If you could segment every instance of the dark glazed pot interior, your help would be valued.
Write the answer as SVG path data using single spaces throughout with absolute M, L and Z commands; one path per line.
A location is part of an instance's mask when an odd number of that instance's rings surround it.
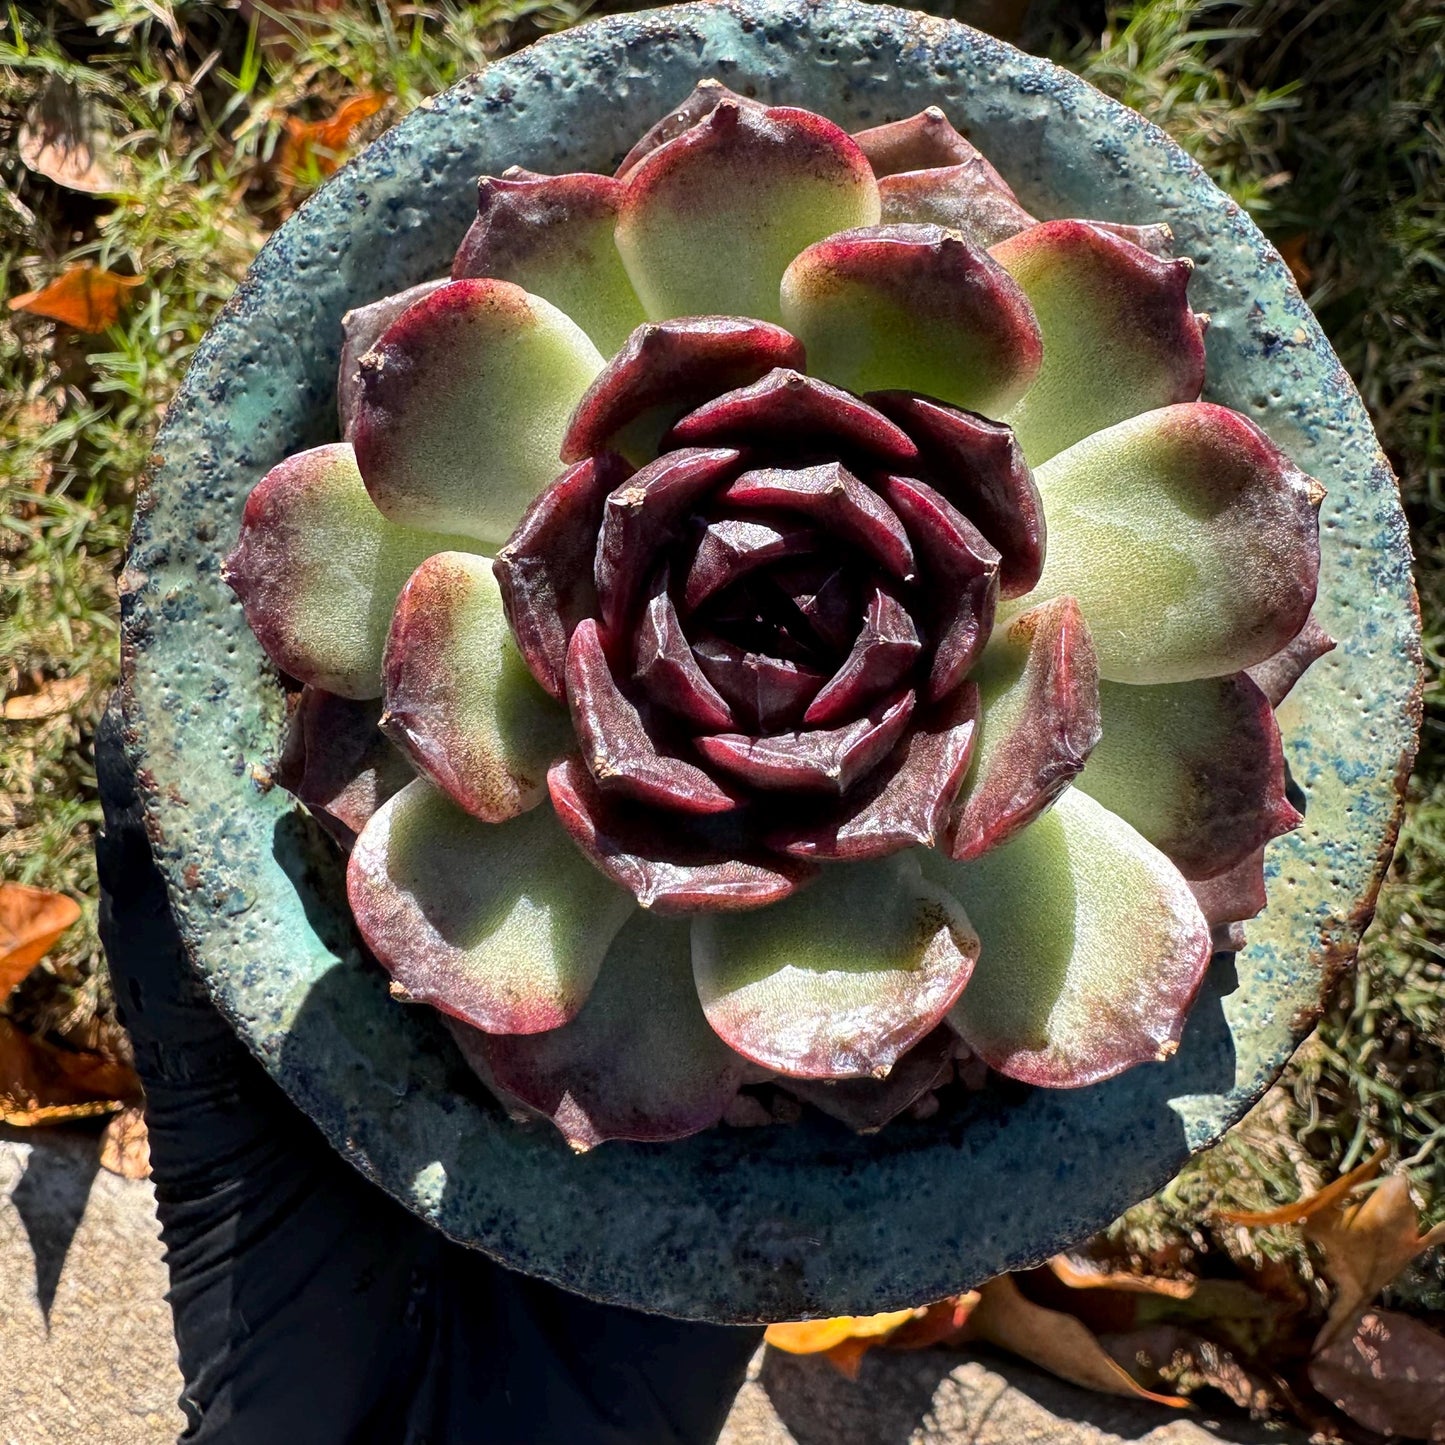
M 536 45 L 420 108 L 345 169 L 277 233 L 205 340 L 157 441 L 159 462 L 139 510 L 124 591 L 126 714 L 184 936 L 218 1003 L 269 1070 L 361 1170 L 441 1229 L 513 1266 L 598 1298 L 674 1315 L 731 1322 L 879 1311 L 939 1298 L 1089 1234 L 1161 1184 L 1256 1101 L 1315 1018 L 1326 981 L 1352 957 L 1392 844 L 1418 707 L 1418 625 L 1397 488 L 1357 395 L 1277 256 L 1243 214 L 1158 130 L 1060 70 L 956 24 L 848 0 L 727 0 L 599 21 Z M 431 1017 L 389 1000 L 384 976 L 362 958 L 346 908 L 340 863 L 266 770 L 278 750 L 283 694 L 218 573 L 251 485 L 285 454 L 335 437 L 334 383 L 344 311 L 445 271 L 473 212 L 476 176 L 517 164 L 536 171 L 610 170 L 641 132 L 707 75 L 773 103 L 801 104 L 857 129 L 938 105 L 985 151 L 1036 214 L 1171 224 L 1180 253 L 1196 258 L 1192 302 L 1212 314 L 1206 396 L 1252 416 L 1326 488 L 1319 618 L 1342 645 L 1311 671 L 1280 713 L 1290 766 L 1309 803 L 1305 826 L 1269 848 L 1270 904 L 1235 963 L 1217 959 L 1176 1057 L 1080 1092 L 994 1087 L 947 1116 L 862 1138 L 815 1116 L 792 1128 L 711 1131 L 673 1145 L 610 1144 L 576 1158 L 551 1128 L 518 1128 L 488 1100 Z

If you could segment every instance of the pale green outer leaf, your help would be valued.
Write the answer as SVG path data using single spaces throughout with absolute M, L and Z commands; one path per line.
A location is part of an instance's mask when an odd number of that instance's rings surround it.
M 1160 408 L 1087 437 L 1034 472 L 1049 528 L 1047 557 L 1039 585 L 1026 597 L 1000 606 L 1001 621 L 1047 598 L 1075 595 L 1090 627 L 1103 679 L 1135 683 L 1175 682 L 1233 673 L 1267 658 L 1299 631 L 1314 599 L 1318 564 L 1316 509 L 1322 490 L 1282 456 L 1247 420 L 1221 407 L 1198 403 Z
M 337 442 L 283 460 L 255 489 L 247 501 L 240 542 L 226 563 L 225 575 L 242 599 L 251 627 L 269 656 L 282 670 L 323 689 L 355 700 L 381 695 L 381 658 L 394 604 L 405 582 L 422 561 L 439 551 L 473 547 L 466 538 L 399 527 L 378 513 L 362 483 L 351 445 Z
M 1230 739 L 1216 734 L 1217 711 L 1207 706 L 1213 679 L 1161 686 L 1102 683 L 1099 691 L 1103 734 L 1076 786 L 1162 848 L 1161 829 L 1177 815 L 1190 810 L 1200 780 L 1198 767 L 1190 767 L 1191 756 L 1216 746 L 1228 746 Z
M 633 330 L 648 319 L 625 271 L 611 230 L 574 258 L 547 258 L 548 265 L 539 261 L 535 275 L 517 278 L 523 285 L 552 301 L 585 331 L 604 358 L 609 358 L 620 350 Z
M 1213 877 L 1238 863 L 1263 843 L 1298 824 L 1299 815 L 1285 797 L 1285 771 L 1278 729 L 1266 697 L 1246 675 L 1156 686 L 1103 683 L 1100 688 L 1102 736 L 1076 785 L 1127 822 L 1168 855 L 1189 879 Z
M 636 906 L 632 897 L 610 883 L 582 857 L 548 808 L 538 808 L 502 824 L 485 824 L 460 810 L 424 779 L 416 780 L 387 802 L 370 820 L 358 839 L 348 866 L 348 897 L 363 937 L 407 997 L 431 1004 L 486 1031 L 529 1034 L 560 1026 L 577 1013 L 588 996 L 609 943 Z
M 965 912 L 949 895 L 922 878 L 914 850 L 876 861 L 828 865 L 816 882 L 781 903 L 751 912 L 697 915 L 693 923 L 693 966 L 704 1011 L 716 1032 L 737 1052 L 781 1073 L 816 1078 L 884 1076 L 898 1058 L 936 1024 L 970 976 L 978 942 Z
M 968 244 L 956 233 L 932 226 L 898 226 L 835 235 L 799 254 L 782 277 L 783 324 L 806 345 L 809 372 L 860 394 L 872 390 L 910 390 L 989 416 L 999 416 L 1025 393 L 1039 371 L 1042 356 L 1038 326 L 1021 289 L 985 252 Z
M 394 521 L 416 527 L 445 528 L 494 548 L 505 541 L 536 494 L 561 474 L 560 444 L 573 409 L 605 361 L 583 329 L 551 303 L 507 282 L 463 279 L 443 287 L 407 311 L 361 362 L 363 393 L 353 437 L 366 485 L 379 509 Z
M 388 641 L 384 668 L 387 706 L 381 725 L 418 767 L 461 806 L 486 821 L 499 822 L 539 803 L 546 794 L 546 770 L 569 746 L 573 736 L 566 710 L 541 691 L 519 652 L 504 613 L 500 590 L 487 558 L 450 551 L 428 559 L 410 579 L 399 600 Z
M 651 320 L 715 313 L 781 322 L 779 287 L 785 268 L 802 249 L 836 231 L 876 224 L 881 213 L 877 184 L 857 148 L 844 138 L 840 148 L 823 134 L 800 141 L 795 122 L 772 112 L 744 115 L 735 130 L 715 112 L 688 133 L 653 152 L 631 174 L 616 233 L 616 245 L 635 290 Z M 807 117 L 806 132 L 820 127 L 815 117 Z
M 1004 418 L 1013 427 L 1028 462 L 1035 467 L 1091 433 L 1148 410 L 1199 398 L 1204 380 L 1203 328 L 1188 304 L 1186 293 L 1192 262 L 1154 256 L 1115 233 L 1087 222 L 1061 220 L 1041 223 L 995 245 L 989 253 L 1015 278 L 1027 295 L 1043 333 L 1043 365 L 1033 386 Z
M 525 1037 L 478 1037 L 468 1051 L 479 1050 L 494 1084 L 552 1119 L 574 1149 L 583 1150 L 609 1139 L 659 1140 L 683 1137 L 717 1123 L 745 1077 L 757 1072 L 713 1033 L 700 1008 L 691 965 L 688 920 L 660 918 L 638 910 L 613 940 L 592 993 L 578 1016 L 560 1029 Z
M 992 1068 L 1026 1082 L 1056 1087 L 1082 1086 L 1111 1076 L 1137 1063 L 1165 1058 L 1172 1053 L 1210 957 L 1210 930 L 1188 886 L 1167 858 L 1116 816 L 1076 789 L 1068 789 L 1050 811 L 1005 844 L 968 863 L 955 863 L 935 851 L 922 855 L 924 874 L 961 901 L 977 925 L 982 944 L 978 969 L 949 1017 L 956 1030 Z

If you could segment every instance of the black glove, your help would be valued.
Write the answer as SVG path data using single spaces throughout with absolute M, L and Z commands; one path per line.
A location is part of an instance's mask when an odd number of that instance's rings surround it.
M 243 1047 L 209 1001 L 187 963 L 143 826 L 132 775 L 121 748 L 119 713 L 113 704 L 95 742 L 105 829 L 98 841 L 102 938 L 146 1093 L 151 1158 L 168 1265 L 188 1427 L 183 1439 L 239 1445 L 352 1445 L 468 1445 L 472 1442 L 646 1445 L 715 1441 L 761 1333 L 757 1330 L 683 1323 L 593 1303 L 510 1271 L 448 1240 L 377 1189 L 337 1155 Z

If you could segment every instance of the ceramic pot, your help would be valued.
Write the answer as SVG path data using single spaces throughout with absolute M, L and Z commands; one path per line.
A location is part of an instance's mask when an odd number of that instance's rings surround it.
M 275 235 L 207 336 L 162 429 L 123 580 L 125 718 L 184 940 L 220 1007 L 278 1082 L 362 1172 L 450 1236 L 588 1296 L 679 1316 L 733 1322 L 881 1311 L 934 1299 L 1038 1259 L 1090 1233 L 1151 1192 L 1243 1115 L 1279 1072 L 1357 946 L 1392 847 L 1419 714 L 1419 641 L 1406 530 L 1393 479 L 1359 398 L 1279 258 L 1247 217 L 1159 130 L 1065 72 L 957 24 L 852 0 L 724 0 L 598 21 L 535 45 L 423 105 L 332 180 Z M 811 1115 L 793 1128 L 717 1129 L 668 1145 L 612 1143 L 577 1158 L 551 1128 L 519 1128 L 486 1096 L 430 1013 L 393 1003 L 382 971 L 363 957 L 346 905 L 340 859 L 269 773 L 283 730 L 283 692 L 218 573 L 251 485 L 282 456 L 336 437 L 335 380 L 344 311 L 444 272 L 473 212 L 476 176 L 517 164 L 536 171 L 611 170 L 636 137 L 707 75 L 770 102 L 806 106 L 854 130 L 939 105 L 983 149 L 1035 214 L 1171 224 L 1179 252 L 1197 261 L 1190 299 L 1211 316 L 1205 397 L 1243 411 L 1325 486 L 1319 619 L 1341 646 L 1312 669 L 1279 713 L 1289 764 L 1308 801 L 1306 824 L 1268 849 L 1269 905 L 1239 956 L 1216 959 L 1175 1058 L 1068 1093 L 998 1083 L 945 1115 L 862 1138 Z

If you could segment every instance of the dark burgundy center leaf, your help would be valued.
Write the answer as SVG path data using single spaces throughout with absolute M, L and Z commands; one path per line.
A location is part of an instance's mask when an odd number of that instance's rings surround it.
M 549 691 L 566 693 L 578 750 L 551 774 L 553 803 L 584 852 L 649 906 L 684 910 L 761 906 L 804 882 L 803 859 L 859 859 L 940 840 L 966 773 L 977 724 L 977 691 L 965 679 L 990 630 L 1001 577 L 1027 578 L 1043 554 L 1038 501 L 1006 430 L 930 400 L 890 393 L 866 400 L 802 374 L 802 355 L 777 328 L 707 318 L 639 332 L 579 409 L 569 445 L 605 443 L 642 412 L 670 418 L 641 451 L 634 428 L 625 447 L 636 472 L 613 456 L 582 461 L 537 503 L 498 563 L 505 603 L 529 664 Z M 590 551 L 591 586 L 578 576 Z

